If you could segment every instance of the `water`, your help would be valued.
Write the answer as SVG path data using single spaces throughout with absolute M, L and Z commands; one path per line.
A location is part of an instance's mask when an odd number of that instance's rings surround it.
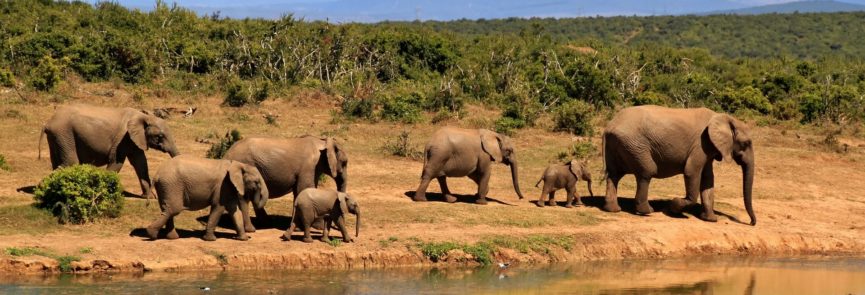
M 848 258 L 742 258 L 599 262 L 554 265 L 538 267 L 517 265 L 502 269 L 498 267 L 430 269 L 414 268 L 338 271 L 309 271 L 293 270 L 271 271 L 211 271 L 170 273 L 65 275 L 0 277 L 0 294 L 99 294 L 116 293 L 139 294 L 424 294 L 729 294 L 865 294 L 865 258 Z

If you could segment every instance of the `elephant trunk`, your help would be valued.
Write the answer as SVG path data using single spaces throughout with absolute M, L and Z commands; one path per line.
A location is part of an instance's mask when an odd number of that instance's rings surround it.
M 356 225 L 355 236 L 358 238 L 361 225 L 361 216 L 359 207 L 358 206 L 355 210 L 356 220 Z
M 335 178 L 336 185 L 339 192 L 341 192 L 345 193 L 347 189 L 347 175 L 345 171 L 339 173 Z
M 520 199 L 523 199 L 524 197 L 520 190 L 518 176 L 518 166 L 516 161 L 511 160 L 510 163 L 511 172 L 512 176 L 512 180 L 515 191 Z
M 180 153 L 177 148 L 175 144 L 172 142 L 169 146 L 166 152 L 173 158 L 174 157 L 178 156 Z
M 753 210 L 752 203 L 752 193 L 754 174 L 754 167 L 753 160 L 752 160 L 742 165 L 743 175 L 743 195 L 745 208 L 751 220 L 751 226 L 756 225 L 756 218 Z

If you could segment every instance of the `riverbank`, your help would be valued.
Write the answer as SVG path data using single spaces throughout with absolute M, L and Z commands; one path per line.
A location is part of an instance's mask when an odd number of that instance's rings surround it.
M 69 102 L 142 107 L 199 107 L 191 118 L 173 117 L 169 122 L 181 153 L 203 156 L 210 145 L 201 143 L 235 128 L 244 136 L 292 137 L 307 134 L 336 136 L 349 151 L 349 192 L 358 198 L 364 211 L 363 227 L 356 243 L 281 241 L 279 237 L 288 225 L 290 196 L 272 200 L 266 205 L 273 218 L 272 227 L 255 220 L 260 228 L 249 241 L 233 241 L 229 222 L 222 222 L 216 242 L 202 241 L 204 211 L 183 213 L 176 219 L 181 239 L 148 241 L 141 230 L 159 214 L 157 202 L 128 198 L 122 217 L 86 225 L 60 225 L 47 213 L 33 208 L 29 188 L 51 172 L 45 144 L 42 159 L 38 159 L 36 144 L 42 124 L 52 113 L 55 104 L 46 99 L 27 104 L 0 104 L 0 129 L 7 131 L 0 148 L 12 170 L 0 172 L 0 261 L 0 273 L 30 273 L 57 272 L 63 269 L 78 272 L 128 272 L 209 269 L 278 269 L 323 268 L 347 269 L 431 265 L 469 265 L 481 262 L 527 264 L 600 260 L 730 255 L 865 255 L 865 173 L 865 140 L 842 133 L 837 142 L 848 147 L 846 153 L 836 153 L 821 143 L 826 136 L 822 131 L 784 125 L 759 127 L 750 121 L 757 159 L 754 202 L 758 225 L 749 227 L 741 198 L 741 170 L 733 163 L 716 163 L 716 211 L 720 214 L 718 223 L 702 222 L 691 212 L 680 218 L 662 214 L 668 200 L 683 195 L 682 177 L 653 180 L 650 190 L 650 202 L 657 212 L 645 217 L 633 214 L 634 177 L 625 177 L 620 185 L 622 213 L 601 212 L 602 196 L 589 197 L 582 181 L 577 188 L 587 206 L 574 208 L 534 206 L 541 189 L 532 187 L 544 168 L 580 138 L 545 131 L 543 126 L 518 131 L 513 137 L 521 164 L 520 180 L 526 200 L 516 199 L 506 165 L 496 165 L 491 181 L 490 204 L 483 207 L 470 202 L 477 186 L 467 179 L 449 179 L 451 190 L 462 195 L 459 202 L 450 204 L 439 201 L 437 184 L 430 185 L 431 202 L 415 203 L 408 196 L 416 188 L 423 161 L 391 156 L 382 147 L 408 130 L 412 147 L 421 148 L 430 134 L 441 126 L 488 127 L 497 111 L 470 105 L 467 117 L 434 125 L 404 125 L 359 122 L 332 124 L 328 103 L 281 99 L 265 102 L 263 106 L 236 109 L 219 107 L 219 97 L 152 98 L 136 103 L 122 88 L 107 98 L 89 94 L 97 91 L 84 91 Z M 592 157 L 588 163 L 594 177 L 593 192 L 603 194 L 600 157 Z M 134 173 L 128 163 L 120 173 L 127 192 L 140 194 Z M 148 150 L 151 174 L 169 156 Z M 282 114 L 276 124 L 267 124 L 261 116 L 266 113 Z M 558 201 L 564 201 L 564 192 L 558 192 Z

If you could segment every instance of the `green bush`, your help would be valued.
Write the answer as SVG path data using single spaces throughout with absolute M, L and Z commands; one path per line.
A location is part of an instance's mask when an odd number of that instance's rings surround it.
M 513 135 L 515 129 L 520 129 L 525 127 L 526 125 L 524 121 L 520 119 L 517 119 L 503 116 L 495 121 L 495 130 L 496 132 L 508 135 Z
M 85 164 L 67 167 L 56 170 L 40 182 L 35 191 L 36 207 L 49 210 L 58 218 L 61 223 L 69 223 L 80 224 L 93 221 L 98 218 L 107 217 L 114 218 L 120 216 L 124 203 L 124 199 L 122 195 L 123 189 L 117 173 Z
M 803 117 L 801 120 L 802 123 L 808 123 L 813 122 L 823 116 L 826 111 L 826 106 L 823 99 L 822 99 L 816 95 L 810 94 L 806 94 L 801 98 L 799 106 L 799 112 L 802 113 Z
M 557 158 L 559 161 L 564 162 L 569 161 L 573 159 L 586 159 L 591 157 L 597 153 L 597 149 L 593 143 L 588 140 L 582 140 L 573 144 L 564 151 L 558 153 Z
M 384 101 L 380 115 L 382 119 L 389 121 L 407 123 L 411 124 L 420 122 L 423 119 L 421 110 L 414 102 L 411 98 L 397 97 L 399 98 L 389 99 Z
M 14 87 L 15 85 L 15 81 L 12 73 L 9 71 L 5 69 L 0 68 L 0 86 L 5 87 Z
M 50 56 L 46 56 L 39 60 L 37 66 L 31 69 L 29 83 L 34 89 L 41 91 L 50 91 L 56 88 L 56 86 L 61 82 L 61 66 L 59 62 Z
M 372 99 L 353 98 L 346 98 L 342 103 L 339 115 L 351 119 L 366 119 L 368 120 L 374 118 L 374 104 Z
M 583 136 L 590 136 L 594 134 L 594 130 L 592 124 L 592 120 L 596 114 L 593 106 L 586 102 L 581 100 L 571 100 L 561 105 L 554 110 L 555 131 L 567 131 L 573 134 Z
M 407 131 L 402 131 L 398 137 L 392 141 L 389 141 L 384 144 L 383 149 L 389 154 L 395 156 L 408 158 L 416 160 L 422 160 L 424 157 L 423 151 L 420 150 L 411 144 L 410 137 L 410 133 Z
M 734 113 L 738 111 L 748 109 L 757 111 L 764 115 L 772 113 L 773 107 L 771 103 L 761 91 L 751 86 L 745 86 L 745 87 L 734 89 L 728 87 L 718 93 L 717 100 L 723 110 L 730 113 Z
M 0 155 L 0 170 L 10 171 L 11 169 L 5 158 L 1 153 Z
M 226 133 L 223 138 L 216 142 L 212 144 L 206 155 L 207 158 L 216 159 L 222 159 L 225 154 L 235 142 L 239 141 L 242 138 L 239 131 L 235 129 L 232 130 Z
M 241 107 L 250 104 L 259 104 L 267 99 L 270 94 L 270 84 L 265 82 L 261 87 L 254 88 L 250 85 L 243 82 L 235 80 L 235 81 L 228 82 L 225 89 L 226 95 L 223 101 L 223 105 L 234 107 Z

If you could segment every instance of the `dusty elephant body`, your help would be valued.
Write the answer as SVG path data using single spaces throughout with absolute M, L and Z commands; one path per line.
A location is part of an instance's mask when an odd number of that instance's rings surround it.
M 437 179 L 447 202 L 455 202 L 456 198 L 449 191 L 446 180 L 447 177 L 468 177 L 478 184 L 477 204 L 487 204 L 486 198 L 489 188 L 489 181 L 492 171 L 491 167 L 494 162 L 500 162 L 510 166 L 513 185 L 516 192 L 520 199 L 524 198 L 519 188 L 517 163 L 514 152 L 514 148 L 509 137 L 484 129 L 465 129 L 453 127 L 444 127 L 434 133 L 425 148 L 425 160 L 420 184 L 413 198 L 414 201 L 426 201 L 426 189 L 433 178 Z
M 554 199 L 556 191 L 563 188 L 567 190 L 567 198 L 564 206 L 569 208 L 575 205 L 582 205 L 580 197 L 576 192 L 576 184 L 578 180 L 583 180 L 587 182 L 587 186 L 590 196 L 593 196 L 591 175 L 588 170 L 584 162 L 580 162 L 573 160 L 565 164 L 555 164 L 547 167 L 535 187 L 541 182 L 545 183 L 537 204 L 542 208 L 544 205 L 544 197 L 548 195 L 548 205 L 555 205 Z
M 81 105 L 60 106 L 44 126 L 43 131 L 47 138 L 52 165 L 52 169 L 79 164 L 91 164 L 97 166 L 107 165 L 107 169 L 116 172 L 122 168 L 124 161 L 128 158 L 138 177 L 142 190 L 142 197 L 147 198 L 151 197 L 149 170 L 145 153 L 149 147 L 168 153 L 173 157 L 179 154 L 166 122 L 152 115 L 130 108 L 111 108 Z
M 186 156 L 178 156 L 168 161 L 162 165 L 156 175 L 154 184 L 162 213 L 159 218 L 147 227 L 148 236 L 156 240 L 158 231 L 164 226 L 168 232 L 167 237 L 175 240 L 178 236 L 174 227 L 174 216 L 185 210 L 193 211 L 203 209 L 207 207 L 211 209 L 203 239 L 210 241 L 215 240 L 214 231 L 220 217 L 226 211 L 233 217 L 237 228 L 237 233 L 240 240 L 248 239 L 242 224 L 242 219 L 236 213 L 238 207 L 244 208 L 249 200 L 257 207 L 263 207 L 268 199 L 268 192 L 257 169 L 253 166 L 235 161 L 197 158 Z
M 304 232 L 304 242 L 312 242 L 311 233 L 311 228 L 316 228 L 322 230 L 322 235 L 321 240 L 325 242 L 329 240 L 329 230 L 333 223 L 342 232 L 344 242 L 352 242 L 353 240 L 349 234 L 345 224 L 345 215 L 351 213 L 356 215 L 356 225 L 355 236 L 359 235 L 361 223 L 361 218 L 359 206 L 356 200 L 351 196 L 346 193 L 322 189 L 310 188 L 302 191 L 295 200 L 292 217 L 292 221 L 289 227 L 282 236 L 284 240 L 290 241 L 291 236 L 297 227 L 301 227 Z
M 714 180 L 712 161 L 732 158 L 743 169 L 743 195 L 745 207 L 753 225 L 757 223 L 752 206 L 752 189 L 754 173 L 754 153 L 747 126 L 740 121 L 726 114 L 719 114 L 705 108 L 689 109 L 673 109 L 656 106 L 639 106 L 623 109 L 610 121 L 604 132 L 604 156 L 607 178 L 607 189 L 604 210 L 612 212 L 621 211 L 617 201 L 617 184 L 625 174 L 634 174 L 637 181 L 636 203 L 638 214 L 650 214 L 653 210 L 647 200 L 649 183 L 652 178 L 665 178 L 683 174 L 685 179 L 686 199 L 675 199 L 670 209 L 675 213 L 681 212 L 683 207 L 697 202 L 697 196 L 701 197 L 704 209 L 701 218 L 708 221 L 717 221 L 713 208 L 714 198 L 713 192 Z
M 237 142 L 226 152 L 224 159 L 239 161 L 256 167 L 260 171 L 270 193 L 270 198 L 278 198 L 292 192 L 295 197 L 304 189 L 317 187 L 321 174 L 330 176 L 334 179 L 339 191 L 345 192 L 347 185 L 347 167 L 348 157 L 344 149 L 332 138 L 324 138 L 309 136 L 304 136 L 297 138 L 284 139 L 262 138 L 246 138 Z M 244 226 L 248 232 L 254 232 L 255 228 L 251 222 L 247 211 L 244 215 Z M 267 214 L 263 207 L 255 209 L 256 216 L 267 219 Z

